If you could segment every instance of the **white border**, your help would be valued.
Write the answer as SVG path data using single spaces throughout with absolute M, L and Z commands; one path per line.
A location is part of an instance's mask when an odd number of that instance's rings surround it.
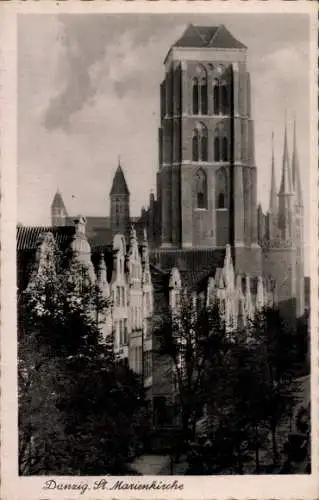
M 271 1 L 263 2 L 251 0 L 247 2 L 236 1 L 188 2 L 181 0 L 175 2 L 159 1 L 109 2 L 96 0 L 88 3 L 74 0 L 67 2 L 21 2 L 0 3 L 1 90 L 1 118 L 0 122 L 1 170 L 1 367 L 1 418 L 1 452 L 2 498 L 6 500 L 48 498 L 76 498 L 84 496 L 94 499 L 103 498 L 214 498 L 222 499 L 271 498 L 283 499 L 317 498 L 319 490 L 318 469 L 318 309 L 318 198 L 317 154 L 318 146 L 317 99 L 317 38 L 316 3 L 300 0 L 296 2 Z M 91 491 L 82 496 L 76 491 L 42 491 L 45 477 L 17 477 L 17 447 L 16 352 L 16 265 L 15 261 L 16 207 L 16 60 L 16 17 L 18 13 L 147 13 L 229 13 L 235 13 L 308 13 L 313 37 L 310 49 L 312 65 L 311 72 L 311 90 L 310 109 L 312 118 L 311 129 L 311 155 L 313 164 L 311 170 L 312 235 L 311 294 L 312 362 L 311 396 L 312 404 L 312 474 L 308 476 L 224 476 L 173 477 L 185 485 L 183 491 L 172 492 L 158 491 L 149 492 L 143 491 Z M 172 481 L 172 477 L 133 477 L 131 481 L 166 480 Z M 96 478 L 75 477 L 75 482 L 80 483 L 89 480 L 91 486 Z M 125 483 L 130 479 L 125 476 Z

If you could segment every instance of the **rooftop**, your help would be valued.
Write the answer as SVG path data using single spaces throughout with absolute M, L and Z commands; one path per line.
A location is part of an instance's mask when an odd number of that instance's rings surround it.
M 198 26 L 190 23 L 182 35 L 173 45 L 173 47 L 197 47 L 235 49 L 246 49 L 247 47 L 233 36 L 224 25 L 212 26 Z
M 121 195 L 130 195 L 129 191 L 121 165 L 118 165 L 117 169 L 114 176 L 112 186 L 110 193 L 110 195 L 118 194 Z

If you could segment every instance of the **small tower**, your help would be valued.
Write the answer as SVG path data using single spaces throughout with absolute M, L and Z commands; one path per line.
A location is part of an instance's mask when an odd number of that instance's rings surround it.
M 53 199 L 51 206 L 51 222 L 52 226 L 63 226 L 67 225 L 67 221 L 68 215 L 62 196 L 59 190 L 57 190 Z
M 287 135 L 287 127 L 285 122 L 281 182 L 278 197 L 278 203 L 277 222 L 272 225 L 272 232 L 269 230 L 269 241 L 265 242 L 263 259 L 264 265 L 264 274 L 268 279 L 276 281 L 276 296 L 278 300 L 278 306 L 285 321 L 290 328 L 295 329 L 297 297 L 296 283 L 297 279 L 296 270 L 296 257 L 295 200 L 288 152 Z M 275 202 L 272 192 L 270 207 L 268 215 L 271 222 L 272 213 L 275 209 Z
M 279 200 L 278 221 L 278 227 L 281 233 L 281 237 L 285 240 L 289 240 L 294 237 L 293 224 L 293 211 L 294 195 L 293 191 L 291 173 L 288 154 L 287 133 L 286 122 L 285 125 L 283 154 L 282 172 L 280 189 L 278 195 Z
M 268 234 L 270 238 L 273 238 L 276 230 L 278 214 L 278 206 L 277 189 L 275 171 L 274 148 L 274 133 L 272 133 L 272 147 L 271 170 L 271 174 L 270 195 L 268 215 Z
M 111 228 L 113 236 L 116 234 L 123 234 L 127 240 L 129 237 L 130 213 L 130 194 L 121 165 L 119 163 L 113 179 L 112 187 L 110 193 L 110 208 Z

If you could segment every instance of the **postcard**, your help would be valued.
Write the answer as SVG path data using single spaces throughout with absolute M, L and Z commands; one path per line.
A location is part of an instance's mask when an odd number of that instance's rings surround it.
M 318 492 L 318 198 L 317 11 L 312 2 L 236 2 L 180 2 L 14 2 L 1 5 L 1 105 L 0 134 L 1 156 L 1 482 L 3 499 L 137 498 L 266 499 L 316 499 Z

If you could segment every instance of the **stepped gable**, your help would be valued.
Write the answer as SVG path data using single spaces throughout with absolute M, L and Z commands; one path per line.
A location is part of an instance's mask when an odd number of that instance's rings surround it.
M 190 24 L 186 29 L 183 34 L 173 45 L 173 47 L 186 47 L 184 48 L 203 47 L 233 49 L 246 49 L 247 47 L 234 37 L 227 29 L 224 25 L 214 26 L 202 26 Z

